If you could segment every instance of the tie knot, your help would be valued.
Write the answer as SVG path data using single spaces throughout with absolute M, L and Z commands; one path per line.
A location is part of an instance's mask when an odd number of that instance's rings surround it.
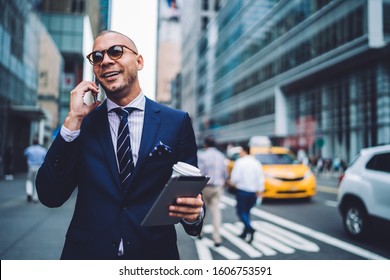
M 126 118 L 134 111 L 138 109 L 133 107 L 129 107 L 121 108 L 123 107 L 119 107 L 112 109 L 116 114 L 122 118 Z

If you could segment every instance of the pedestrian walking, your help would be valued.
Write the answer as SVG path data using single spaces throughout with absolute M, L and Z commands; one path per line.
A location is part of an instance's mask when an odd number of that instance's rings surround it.
M 231 173 L 231 181 L 236 187 L 236 198 L 237 202 L 236 207 L 237 214 L 239 218 L 244 225 L 244 229 L 240 237 L 246 240 L 248 236 L 248 243 L 253 241 L 255 229 L 251 226 L 250 211 L 255 205 L 258 197 L 261 199 L 264 188 L 264 178 L 262 170 L 262 166 L 260 162 L 250 155 L 250 149 L 248 146 L 244 145 L 240 154 L 240 158 L 236 160 Z
M 202 173 L 210 177 L 210 179 L 203 191 L 203 198 L 206 204 L 209 213 L 211 213 L 212 223 L 213 229 L 212 236 L 215 246 L 218 247 L 222 244 L 222 239 L 220 233 L 221 219 L 221 211 L 219 206 L 221 197 L 224 191 L 224 186 L 227 179 L 227 168 L 225 155 L 216 148 L 216 142 L 214 138 L 210 137 L 206 137 L 204 141 L 204 150 L 198 153 L 199 168 Z
M 32 145 L 31 145 L 24 150 L 24 154 L 27 160 L 28 170 L 27 178 L 26 183 L 26 189 L 27 201 L 37 203 L 38 201 L 38 197 L 36 189 L 36 178 L 38 170 L 44 161 L 47 151 L 43 146 L 39 145 L 38 138 L 34 138 Z

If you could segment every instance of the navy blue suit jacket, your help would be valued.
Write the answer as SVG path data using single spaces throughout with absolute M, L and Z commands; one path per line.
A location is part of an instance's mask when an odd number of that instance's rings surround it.
M 68 200 L 77 186 L 77 197 L 74 214 L 66 235 L 66 239 L 61 257 L 63 259 L 116 259 L 121 238 L 123 239 L 125 259 L 178 259 L 177 239 L 174 225 L 164 226 L 144 227 L 140 225 L 144 217 L 171 176 L 173 166 L 178 160 L 197 166 L 197 149 L 194 134 L 190 119 L 187 113 L 169 108 L 146 98 L 144 124 L 138 160 L 128 185 L 124 191 L 121 185 L 109 127 L 106 102 L 90 113 L 83 121 L 79 137 L 72 142 L 67 142 L 58 134 L 48 152 L 44 163 L 38 173 L 36 181 L 40 202 L 49 207 L 58 207 Z M 150 156 L 151 151 L 160 141 L 171 148 L 171 152 Z M 189 235 L 199 235 L 203 221 L 195 225 L 182 224 Z

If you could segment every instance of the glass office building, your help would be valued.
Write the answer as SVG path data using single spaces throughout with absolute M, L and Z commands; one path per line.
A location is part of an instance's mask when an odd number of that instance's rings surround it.
M 228 1 L 196 46 L 200 57 L 213 57 L 213 62 L 200 58 L 196 65 L 199 84 L 196 90 L 197 97 L 196 126 L 199 138 L 211 134 L 224 144 L 247 142 L 253 135 L 268 135 L 278 144 L 290 147 L 295 150 L 304 149 L 310 154 L 331 158 L 337 156 L 350 161 L 361 148 L 390 142 L 390 50 L 388 45 L 390 38 L 390 0 L 298 0 L 294 1 L 280 0 L 239 0 Z
M 40 121 L 45 118 L 45 114 L 38 104 L 39 55 L 40 51 L 39 37 L 45 30 L 38 16 L 34 11 L 33 1 L 16 1 L 0 0 L 0 115 L 0 156 L 4 159 L 5 152 L 9 147 L 13 152 L 14 171 L 26 169 L 26 161 L 23 154 L 24 148 L 30 144 L 30 140 L 37 134 Z M 2 175 L 4 167 L 4 161 L 0 161 L 0 175 Z
M 69 110 L 69 105 L 70 97 L 69 92 L 79 83 L 84 80 L 93 80 L 92 73 L 92 67 L 85 58 L 92 48 L 93 37 L 91 27 L 88 16 L 84 14 L 71 14 L 47 12 L 41 12 L 41 19 L 46 26 L 56 44 L 60 50 L 64 60 L 64 72 L 60 96 L 59 121 L 62 125 Z

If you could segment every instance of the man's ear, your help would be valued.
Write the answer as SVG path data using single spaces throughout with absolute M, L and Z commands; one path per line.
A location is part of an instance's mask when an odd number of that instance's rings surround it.
M 144 61 L 142 55 L 138 55 L 137 62 L 137 70 L 139 70 L 139 71 L 143 69 L 144 65 Z

